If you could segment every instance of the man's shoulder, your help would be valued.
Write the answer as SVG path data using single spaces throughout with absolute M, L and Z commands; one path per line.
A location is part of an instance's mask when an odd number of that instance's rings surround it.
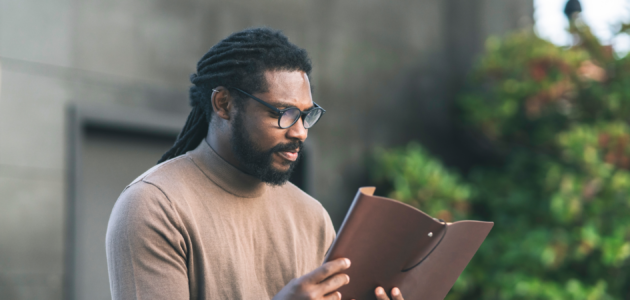
M 200 171 L 187 155 L 182 155 L 152 167 L 134 180 L 124 188 L 117 201 L 123 205 L 132 207 L 146 205 L 154 205 L 159 203 L 173 205 L 186 188 L 194 182 L 195 178 L 199 176 Z
M 173 206 L 173 187 L 179 186 L 181 182 L 186 180 L 189 176 L 195 176 L 196 166 L 186 155 L 182 155 L 152 167 L 134 180 L 128 185 L 124 189 L 116 202 L 114 211 L 124 211 L 128 213 L 133 212 L 134 215 L 147 210 L 162 207 L 157 210 L 168 209 Z
M 107 231 L 107 248 L 118 239 L 130 239 L 142 244 L 144 237 L 149 236 L 156 230 L 163 232 L 172 232 L 172 230 L 183 230 L 180 211 L 163 189 L 156 185 L 139 178 L 125 188 L 116 201 L 110 215 Z
M 166 161 L 154 166 L 139 176 L 129 184 L 126 188 L 127 189 L 141 182 L 149 183 L 158 187 L 161 188 L 170 183 L 176 183 L 184 181 L 188 178 L 196 175 L 199 171 L 195 164 L 190 159 L 187 155 L 182 155 Z

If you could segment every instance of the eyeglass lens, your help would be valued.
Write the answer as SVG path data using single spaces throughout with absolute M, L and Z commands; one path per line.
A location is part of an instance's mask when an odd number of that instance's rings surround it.
M 301 114 L 300 110 L 296 108 L 292 108 L 284 112 L 280 120 L 280 124 L 279 124 L 281 128 L 287 128 L 293 125 L 297 120 Z
M 301 111 L 296 108 L 291 108 L 283 113 L 282 117 L 280 119 L 279 124 L 281 128 L 287 128 L 293 125 L 298 119 L 301 115 Z M 304 119 L 304 127 L 307 129 L 313 126 L 318 120 L 321 116 L 321 109 L 313 109 L 307 113 Z
M 313 109 L 305 116 L 304 121 L 304 127 L 308 129 L 309 128 L 311 127 L 318 121 L 322 114 L 322 110 L 320 109 Z

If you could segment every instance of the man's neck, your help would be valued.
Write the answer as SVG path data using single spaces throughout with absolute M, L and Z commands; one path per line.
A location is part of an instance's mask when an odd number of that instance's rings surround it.
M 211 126 L 208 131 L 206 138 L 206 140 L 210 147 L 223 159 L 233 166 L 241 170 L 242 170 L 238 160 L 234 154 L 232 150 L 231 143 L 229 135 L 224 132 L 215 129 Z

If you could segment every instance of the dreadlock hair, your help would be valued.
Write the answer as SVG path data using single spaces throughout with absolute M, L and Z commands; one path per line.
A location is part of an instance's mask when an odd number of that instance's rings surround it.
M 213 110 L 211 102 L 212 89 L 218 86 L 231 87 L 237 87 L 251 93 L 266 92 L 268 88 L 264 75 L 264 71 L 276 71 L 280 70 L 295 71 L 302 71 L 309 75 L 311 71 L 311 63 L 306 51 L 289 42 L 288 38 L 279 31 L 268 28 L 251 28 L 232 34 L 212 47 L 200 60 L 197 64 L 197 73 L 190 75 L 191 85 L 189 93 L 189 99 L 192 109 L 182 130 L 179 134 L 173 146 L 159 159 L 158 164 L 170 159 L 181 155 L 197 147 L 207 134 Z M 243 100 L 237 97 L 238 101 Z M 239 93 L 231 93 L 235 95 Z

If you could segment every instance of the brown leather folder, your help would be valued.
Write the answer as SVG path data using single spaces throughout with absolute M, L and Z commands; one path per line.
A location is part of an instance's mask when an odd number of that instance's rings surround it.
M 478 249 L 493 226 L 494 222 L 462 221 L 451 223 L 442 222 L 413 207 L 398 201 L 382 197 L 373 196 L 375 187 L 364 187 L 359 190 L 332 246 L 324 261 L 345 257 L 351 259 L 351 266 L 345 273 L 350 276 L 350 283 L 339 289 L 343 299 L 354 299 L 359 300 L 376 299 L 374 293 L 375 287 L 382 286 L 389 293 L 393 287 L 399 287 L 405 300 L 443 300 Z

